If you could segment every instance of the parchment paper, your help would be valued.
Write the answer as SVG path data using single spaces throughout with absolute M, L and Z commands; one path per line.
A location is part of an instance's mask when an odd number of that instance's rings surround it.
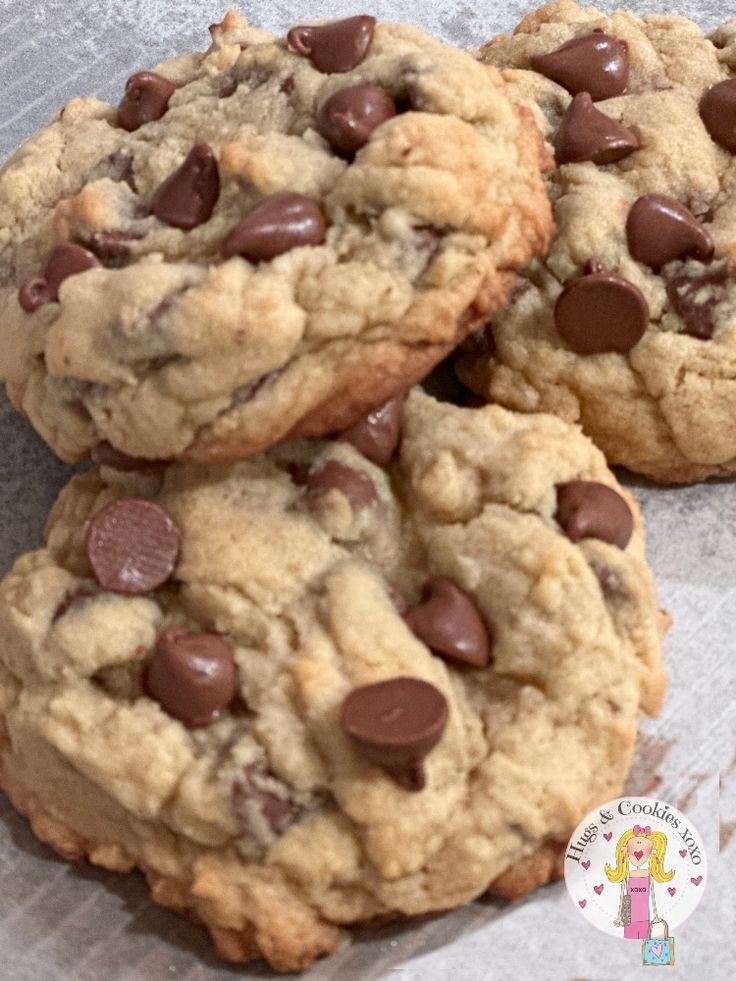
M 677 933 L 677 965 L 665 976 L 696 981 L 724 981 L 735 978 L 736 832 L 736 484 L 725 482 L 686 489 L 658 489 L 624 476 L 641 501 L 648 522 L 650 559 L 659 577 L 660 602 L 676 619 L 665 646 L 671 687 L 662 718 L 644 723 L 628 790 L 674 803 L 690 817 L 704 836 L 710 864 L 707 893 L 696 914 Z M 220 981 L 273 976 L 265 966 L 229 968 L 216 959 L 204 930 L 149 902 L 142 877 L 67 865 L 36 841 L 23 821 L 0 796 L 0 980 L 5 981 Z M 227 0 L 69 0 L 0 0 L 0 159 L 4 159 L 73 95 L 94 95 L 117 103 L 128 75 L 173 54 L 206 47 L 208 23 L 222 19 Z M 541 890 L 519 904 L 481 900 L 443 918 L 363 936 L 304 976 L 309 981 L 365 981 L 395 977 L 405 981 L 508 981 L 609 981 L 646 976 L 636 944 L 622 943 L 587 926 L 568 899 L 563 884 Z M 70 473 L 0 398 L 0 439 L 4 458 L 0 486 L 0 571 L 3 575 L 19 552 L 38 545 L 48 508 Z M 514 26 L 535 4 L 522 0 L 501 3 L 440 0 L 428 3 L 373 0 L 369 10 L 384 21 L 411 21 L 455 44 L 473 47 Z M 281 33 L 298 21 L 364 12 L 351 3 L 302 0 L 295 4 L 265 0 L 239 8 L 255 24 Z M 636 12 L 678 12 L 710 28 L 736 12 L 736 6 L 711 0 L 667 3 L 628 3 Z M 596 6 L 610 10 L 617 5 L 602 0 Z

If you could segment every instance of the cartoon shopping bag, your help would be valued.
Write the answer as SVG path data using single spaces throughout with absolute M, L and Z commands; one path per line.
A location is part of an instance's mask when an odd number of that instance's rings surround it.
M 650 935 L 648 939 L 643 940 L 642 946 L 643 962 L 644 966 L 671 966 L 675 964 L 675 938 L 669 936 L 669 928 L 667 922 L 659 918 L 652 921 L 649 931 Z M 659 938 L 652 935 L 658 926 L 663 935 Z

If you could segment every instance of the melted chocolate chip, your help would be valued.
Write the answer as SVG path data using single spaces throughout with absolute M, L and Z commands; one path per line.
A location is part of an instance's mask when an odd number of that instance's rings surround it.
M 347 72 L 358 66 L 364 59 L 372 40 L 376 21 L 373 16 L 354 16 L 349 18 L 318 26 L 306 25 L 298 26 L 290 30 L 287 36 L 288 41 L 297 53 L 308 58 L 317 70 L 325 74 Z
M 557 485 L 557 509 L 555 518 L 571 541 L 576 542 L 589 538 L 596 538 L 625 550 L 633 534 L 633 516 L 628 505 L 621 495 L 605 484 L 593 481 L 578 480 Z
M 99 231 L 92 234 L 86 244 L 89 249 L 109 267 L 117 267 L 123 265 L 130 255 L 129 243 L 140 237 L 131 233 L 120 231 Z
M 574 38 L 548 54 L 534 56 L 529 60 L 532 68 L 567 89 L 571 94 L 588 93 L 594 101 L 607 99 L 624 93 L 628 84 L 629 74 L 628 47 L 625 43 L 597 29 L 593 33 Z
M 362 420 L 338 435 L 337 439 L 348 443 L 369 460 L 379 466 L 386 466 L 392 458 L 400 442 L 403 407 L 406 397 L 406 392 L 391 399 Z
M 244 823 L 249 824 L 249 810 L 254 807 L 266 821 L 271 831 L 276 835 L 281 835 L 298 819 L 301 810 L 297 803 L 287 797 L 281 797 L 275 793 L 276 786 L 282 786 L 286 789 L 262 763 L 252 763 L 244 768 L 242 774 L 235 782 L 233 788 L 233 804 L 236 815 L 240 816 Z
M 707 130 L 714 141 L 725 149 L 732 153 L 736 153 L 736 79 L 730 79 L 721 82 L 708 89 L 701 99 L 699 109 L 700 115 Z
M 173 572 L 179 555 L 181 536 L 175 524 L 159 506 L 149 501 L 140 499 L 124 499 L 109 504 L 93 517 L 87 536 L 87 553 L 96 578 L 103 588 L 112 592 L 133 595 L 145 594 L 166 582 Z
M 104 441 L 95 446 L 91 453 L 92 461 L 98 465 L 108 467 L 123 472 L 159 473 L 168 466 L 167 460 L 151 460 L 130 456 L 117 449 L 108 442 Z
M 408 612 L 409 605 L 404 595 L 392 586 L 389 583 L 386 588 L 388 596 L 399 615 L 403 617 Z
M 349 160 L 368 142 L 373 132 L 382 124 L 397 114 L 397 107 L 387 92 L 376 84 L 364 83 L 340 90 L 327 100 L 318 113 L 316 123 L 317 130 L 327 141 L 337 155 Z
M 726 267 L 712 272 L 706 273 L 700 276 L 682 275 L 671 280 L 667 286 L 667 295 L 673 308 L 683 321 L 688 334 L 703 341 L 711 339 L 715 330 L 715 308 L 723 294 L 722 287 L 729 281 L 730 276 Z
M 449 578 L 438 576 L 428 582 L 423 593 L 422 602 L 406 614 L 405 621 L 416 636 L 426 644 L 434 654 L 447 660 L 477 667 L 487 667 L 491 662 L 491 637 L 474 601 Z
M 115 182 L 124 182 L 136 193 L 137 189 L 134 174 L 134 160 L 130 153 L 122 150 L 118 150 L 104 157 L 93 169 L 89 175 L 89 181 L 107 178 Z
M 309 473 L 306 483 L 307 492 L 312 502 L 318 502 L 322 496 L 332 490 L 337 490 L 346 497 L 354 511 L 358 511 L 377 502 L 378 496 L 375 486 L 370 478 L 359 470 L 354 469 L 334 460 L 330 460 L 323 466 L 316 470 Z
M 144 124 L 161 118 L 167 111 L 169 100 L 177 87 L 168 80 L 153 72 L 143 71 L 130 76 L 126 84 L 125 94 L 119 106 L 117 117 L 118 125 L 128 131 L 134 131 Z
M 440 741 L 448 720 L 449 706 L 443 694 L 429 682 L 410 677 L 400 677 L 353 689 L 343 703 L 340 715 L 340 727 L 363 755 L 386 770 L 393 779 L 407 790 L 420 791 L 425 785 L 423 760 Z
M 55 247 L 49 254 L 40 275 L 27 278 L 22 284 L 19 291 L 19 301 L 22 308 L 29 313 L 48 303 L 57 301 L 60 285 L 65 279 L 101 265 L 96 256 L 81 246 L 68 241 Z
M 674 198 L 659 194 L 648 194 L 639 198 L 630 209 L 626 227 L 629 250 L 633 258 L 647 265 L 656 272 L 669 262 L 691 256 L 707 262 L 713 257 L 714 244 L 710 234 L 688 209 Z
M 608 600 L 625 599 L 628 595 L 625 589 L 619 572 L 607 566 L 591 561 L 590 566 L 598 581 L 602 592 Z
M 218 93 L 218 98 L 223 99 L 231 97 L 236 91 L 239 84 L 239 80 L 235 73 L 231 71 L 226 73 L 222 76 L 221 83 Z
M 253 211 L 231 230 L 221 246 L 221 253 L 226 257 L 240 255 L 254 263 L 270 260 L 294 248 L 311 245 L 320 245 L 325 241 L 326 221 L 319 203 L 312 198 L 291 192 L 283 192 L 268 197 Z
M 71 609 L 82 605 L 88 600 L 96 595 L 90 589 L 80 589 L 67 595 L 56 608 L 52 618 L 52 623 L 54 623 L 63 616 Z
M 555 324 L 560 335 L 575 352 L 586 355 L 610 352 L 626 353 L 636 345 L 645 333 L 649 319 L 649 307 L 641 291 L 632 283 L 598 266 L 590 273 L 575 280 L 566 286 L 558 298 L 554 312 Z
M 595 107 L 589 94 L 582 93 L 575 96 L 562 119 L 554 138 L 555 160 L 558 165 L 587 161 L 591 161 L 599 165 L 609 164 L 622 159 L 639 148 L 640 144 L 635 134 L 620 123 L 601 112 Z
M 203 143 L 194 146 L 181 166 L 168 177 L 155 192 L 152 203 L 152 211 L 158 219 L 168 225 L 185 230 L 189 230 L 209 220 L 219 197 L 220 183 L 218 164 L 210 147 Z
M 190 634 L 178 627 L 169 627 L 161 633 L 156 647 L 144 669 L 143 682 L 146 693 L 170 715 L 192 728 L 208 725 L 215 721 L 236 696 L 238 689 L 238 671 L 231 645 L 217 634 Z

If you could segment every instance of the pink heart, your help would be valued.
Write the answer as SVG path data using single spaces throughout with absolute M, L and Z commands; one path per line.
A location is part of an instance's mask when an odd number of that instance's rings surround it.
M 698 886 L 701 884 L 702 880 L 702 875 L 695 878 L 691 878 L 690 880 L 693 885 Z
M 612 833 L 604 833 L 604 835 L 603 836 L 606 841 L 610 841 L 612 837 Z
M 671 897 L 675 896 L 676 891 L 676 887 L 668 887 L 668 890 L 667 890 Z
M 658 958 L 662 955 L 662 942 L 657 944 L 652 944 L 650 947 L 650 951 Z
M 687 854 L 687 849 L 683 849 L 679 851 L 679 855 L 684 858 Z
M 594 886 L 594 892 L 598 895 L 600 896 L 603 891 L 604 887 L 603 883 L 600 885 Z
M 581 864 L 583 868 L 587 871 L 590 867 L 590 861 L 583 861 Z
M 579 906 L 583 909 L 585 908 L 587 904 L 587 900 L 582 900 L 580 901 L 579 902 Z
M 637 860 L 641 860 L 643 856 L 643 851 L 636 851 L 635 850 L 634 855 Z

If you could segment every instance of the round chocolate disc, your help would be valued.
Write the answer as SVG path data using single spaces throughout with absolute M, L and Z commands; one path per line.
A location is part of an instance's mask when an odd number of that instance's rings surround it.
M 180 549 L 181 537 L 179 530 L 170 518 L 158 505 L 144 499 L 124 499 L 109 504 L 94 516 L 90 525 L 87 538 L 87 553 L 96 578 L 102 587 L 108 591 L 132 595 L 144 594 L 160 586 L 170 578 L 176 565 Z
M 645 297 L 635 285 L 615 274 L 605 271 L 598 271 L 579 278 L 567 285 L 558 298 L 554 312 L 555 324 L 560 335 L 575 352 L 585 355 L 613 352 L 626 354 L 642 339 L 649 321 L 649 309 Z

